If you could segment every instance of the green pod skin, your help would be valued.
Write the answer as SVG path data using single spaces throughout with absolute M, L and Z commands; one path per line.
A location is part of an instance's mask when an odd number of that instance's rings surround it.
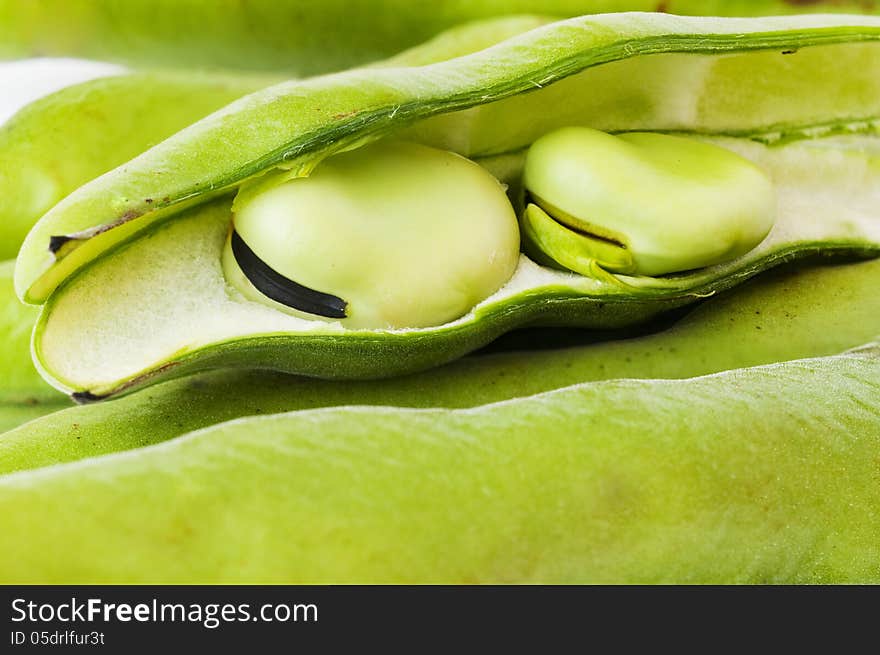
M 309 319 L 323 316 L 339 320 L 345 327 L 390 329 L 439 325 L 459 318 L 499 289 L 512 275 L 519 260 L 519 236 L 515 214 L 502 186 L 487 170 L 456 154 L 415 144 L 383 142 L 338 155 L 321 163 L 309 177 L 291 180 L 267 190 L 241 189 L 233 205 L 233 231 L 223 252 L 223 268 L 227 280 L 248 298 Z M 269 298 L 251 282 L 259 279 L 233 251 L 236 237 L 261 261 L 253 262 L 265 275 L 278 274 L 262 281 L 279 294 L 279 302 Z
M 540 268 L 524 256 L 509 284 L 459 320 L 436 327 L 398 330 L 346 329 L 337 322 L 308 321 L 232 295 L 220 265 L 232 216 L 227 199 L 221 199 L 164 224 L 150 235 L 103 257 L 54 296 L 42 312 L 34 333 L 35 360 L 52 383 L 84 400 L 132 390 L 155 381 L 207 369 L 230 366 L 259 367 L 331 378 L 375 378 L 409 373 L 448 361 L 479 347 L 511 329 L 532 324 L 583 326 L 602 329 L 617 329 L 645 321 L 665 311 L 681 307 L 734 286 L 769 267 L 812 255 L 870 255 L 876 253 L 880 227 L 875 219 L 880 162 L 866 151 L 874 139 L 828 140 L 834 143 L 796 143 L 774 148 L 731 140 L 716 141 L 748 154 L 776 179 L 780 192 L 780 212 L 774 232 L 760 246 L 738 260 L 674 278 L 622 277 L 626 285 Z M 855 239 L 853 228 L 865 231 Z M 637 286 L 646 278 L 650 286 Z
M 256 366 L 325 377 L 360 378 L 400 375 L 454 359 L 515 327 L 536 323 L 610 328 L 630 325 L 728 288 L 776 264 L 817 253 L 873 256 L 880 250 L 875 197 L 878 171 L 874 130 L 880 116 L 877 45 L 880 23 L 866 18 L 691 19 L 656 15 L 607 15 L 548 25 L 466 57 L 418 68 L 366 69 L 281 85 L 242 99 L 72 194 L 49 212 L 29 235 L 16 268 L 17 290 L 29 302 L 49 298 L 35 333 L 35 354 L 52 383 L 84 400 L 128 391 L 158 380 L 218 366 Z M 442 327 L 403 330 L 345 330 L 322 321 L 296 323 L 279 311 L 252 311 L 228 295 L 219 263 L 230 220 L 230 195 L 244 184 L 266 186 L 308 174 L 335 152 L 358 148 L 387 135 L 449 149 L 483 163 L 506 183 L 516 183 L 523 149 L 545 133 L 571 123 L 610 130 L 682 131 L 748 158 L 773 179 L 780 197 L 777 225 L 761 245 L 738 259 L 685 274 L 649 278 L 619 276 L 626 286 L 541 268 L 524 256 L 510 282 L 494 298 Z M 866 136 L 840 140 L 819 138 L 841 132 L 863 132 Z M 160 221 L 165 221 L 145 239 L 132 238 Z M 180 327 L 173 336 L 152 320 Z M 741 79 L 763 79 L 761 86 L 742 85 Z M 51 258 L 44 254 L 49 243 L 59 246 Z M 147 205 L 156 190 L 164 201 Z M 508 172 L 495 172 L 502 159 Z
M 266 75 L 220 74 L 158 72 L 116 75 L 68 87 L 28 105 L 0 127 L 0 241 L 0 259 L 15 257 L 25 236 L 39 217 L 76 188 L 123 163 L 195 121 L 241 96 L 277 82 L 278 78 Z
M 528 202 L 522 218 L 532 246 L 562 266 L 585 275 L 592 275 L 592 264 L 613 272 L 647 276 L 656 276 L 719 264 L 740 257 L 761 243 L 774 224 L 777 202 L 773 184 L 764 171 L 746 159 L 720 147 L 692 139 L 653 133 L 626 133 L 615 137 L 589 128 L 564 128 L 543 136 L 531 146 L 525 160 L 523 180 Z
M 0 477 L 0 582 L 9 583 L 718 583 L 880 583 L 878 567 L 880 420 L 876 408 L 880 371 L 880 344 L 839 356 L 782 363 L 685 380 L 610 380 L 466 410 L 412 410 L 390 407 L 344 407 L 246 418 L 222 423 L 152 447 Z
M 748 19 L 689 18 L 655 14 L 612 14 L 574 19 L 536 29 L 470 56 L 422 67 L 359 70 L 278 85 L 239 100 L 71 194 L 44 216 L 27 237 L 16 270 L 16 290 L 26 302 L 41 303 L 65 279 L 96 257 L 162 219 L 178 214 L 182 209 L 233 191 L 248 179 L 274 174 L 306 174 L 322 159 L 390 133 L 474 158 L 519 150 L 554 128 L 587 122 L 604 131 L 673 131 L 742 136 L 769 142 L 853 131 L 873 132 L 880 113 L 878 61 L 874 47 L 880 38 L 878 19 L 842 16 Z M 763 74 L 767 82 L 753 88 L 736 83 L 739 79 Z M 644 96 L 635 104 L 628 95 L 641 89 Z M 605 72 L 624 83 L 611 87 Z M 157 165 L 167 173 L 156 176 Z M 655 84 L 643 90 L 648 78 Z
M 0 436 L 0 474 L 38 468 L 163 442 L 216 423 L 245 416 L 349 405 L 465 408 L 536 394 L 580 383 L 618 378 L 641 379 L 680 379 L 717 373 L 727 370 L 835 354 L 854 348 L 880 336 L 880 294 L 875 293 L 880 273 L 880 259 L 863 262 L 780 267 L 723 294 L 708 299 L 670 325 L 667 319 L 638 330 L 599 334 L 579 330 L 537 329 L 512 334 L 493 344 L 492 351 L 466 357 L 431 370 L 407 376 L 367 381 L 322 380 L 267 371 L 228 370 L 214 371 L 164 383 L 113 401 L 70 407 Z M 54 406 L 8 403 L 0 416 L 8 426 L 47 411 Z M 20 328 L 19 335 L 27 332 L 30 322 Z
M 30 352 L 31 332 L 38 313 L 31 307 L 21 304 L 14 293 L 12 281 L 14 261 L 0 262 L 0 343 L 2 347 L 2 374 L 0 378 L 0 434 L 20 424 L 55 410 L 70 407 L 70 399 L 47 384 L 38 373 L 33 364 Z
M 39 217 L 78 187 L 132 158 L 180 130 L 239 97 L 289 78 L 263 73 L 215 73 L 171 71 L 125 73 L 73 85 L 29 104 L 0 128 L 0 259 L 15 257 L 25 236 Z M 549 19 L 533 16 L 516 16 L 460 26 L 384 61 L 372 64 L 373 68 L 423 65 L 468 54 L 547 23 Z M 65 143 L 65 149 L 57 148 L 59 142 Z
M 0 128 L 0 253 L 13 258 L 25 236 L 39 216 L 73 190 L 235 98 L 279 80 L 265 74 L 211 74 L 191 72 L 156 72 L 123 74 L 74 85 L 31 103 Z M 0 379 L 0 432 L 70 403 L 46 385 L 31 363 L 29 336 L 37 313 L 21 306 L 13 291 L 13 262 L 7 262 L 2 270 L 4 289 L 0 302 L 4 319 L 3 375 Z M 395 67 L 425 64 L 463 55 L 549 22 L 539 17 L 520 16 L 458 27 L 373 67 Z M 59 150 L 57 143 L 64 142 L 66 147 Z
M 766 16 L 809 12 L 877 13 L 877 8 L 861 0 L 815 0 L 808 3 L 785 0 L 481 0 L 435 0 L 429 4 L 402 0 L 324 0 L 317 2 L 298 0 L 206 0 L 27 0 L 0 0 L 0 57 L 65 55 L 126 62 L 137 66 L 269 70 L 305 75 L 344 69 L 395 54 L 459 23 L 513 14 L 538 13 L 561 18 L 585 14 L 621 11 L 665 11 L 670 13 L 715 16 Z
M 265 75 L 182 73 L 126 73 L 71 86 L 31 103 L 0 127 L 0 259 L 15 257 L 26 234 L 39 217 L 71 191 L 120 164 L 232 100 L 278 80 Z M 69 406 L 69 399 L 45 383 L 33 365 L 30 352 L 30 336 L 38 313 L 20 303 L 13 290 L 14 261 L 0 263 L 0 342 L 2 346 L 2 365 L 0 369 L 0 433 L 46 413 Z

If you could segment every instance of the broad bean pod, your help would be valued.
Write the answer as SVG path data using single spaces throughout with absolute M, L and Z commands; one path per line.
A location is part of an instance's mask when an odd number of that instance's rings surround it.
M 880 252 L 880 229 L 876 213 L 878 163 L 875 132 L 880 109 L 878 44 L 880 21 L 852 16 L 749 19 L 688 18 L 645 14 L 619 14 L 574 19 L 538 28 L 474 54 L 420 67 L 359 70 L 279 85 L 240 99 L 68 196 L 40 221 L 25 241 L 15 274 L 18 291 L 26 301 L 47 302 L 35 333 L 35 353 L 48 378 L 83 401 L 125 391 L 156 380 L 216 366 L 258 366 L 325 377 L 356 378 L 395 375 L 440 364 L 484 344 L 511 328 L 534 323 L 610 327 L 632 324 L 723 290 L 781 262 L 818 253 L 872 256 Z M 433 328 L 352 330 L 338 323 L 304 320 L 230 296 L 220 265 L 220 250 L 231 221 L 229 198 L 240 188 L 263 190 L 308 175 L 327 157 L 385 138 L 408 140 L 456 152 L 480 163 L 516 192 L 527 147 L 546 132 L 573 124 L 615 132 L 636 130 L 685 134 L 748 159 L 772 179 L 778 198 L 776 224 L 764 242 L 736 259 L 692 271 L 648 278 L 619 275 L 612 281 L 549 270 L 523 256 L 510 282 L 459 319 Z

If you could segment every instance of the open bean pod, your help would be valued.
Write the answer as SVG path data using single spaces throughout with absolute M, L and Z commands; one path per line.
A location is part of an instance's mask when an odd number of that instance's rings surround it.
M 121 392 L 167 377 L 219 366 L 265 367 L 323 377 L 354 378 L 389 376 L 436 365 L 462 355 L 514 327 L 531 324 L 573 325 L 606 328 L 632 324 L 730 287 L 773 265 L 814 254 L 878 255 L 880 247 L 880 147 L 876 135 L 880 111 L 880 20 L 853 16 L 750 19 L 704 19 L 642 14 L 623 14 L 574 19 L 538 28 L 475 54 L 421 67 L 358 70 L 299 82 L 289 82 L 246 96 L 71 194 L 48 213 L 29 234 L 17 263 L 16 286 L 23 300 L 45 304 L 34 335 L 34 352 L 44 373 L 54 384 L 84 401 Z M 678 132 L 717 151 L 723 149 L 770 181 L 776 204 L 771 230 L 759 245 L 760 230 L 728 259 L 707 260 L 694 270 L 598 267 L 606 274 L 584 275 L 547 267 L 521 254 L 508 281 L 457 318 L 426 323 L 346 325 L 344 317 L 307 317 L 248 297 L 221 263 L 233 225 L 232 197 L 237 191 L 236 220 L 248 201 L 304 182 L 318 186 L 335 157 L 355 159 L 379 140 L 412 142 L 469 157 L 506 185 L 517 211 L 529 145 L 547 134 L 570 125 L 615 132 Z M 403 242 L 370 260 L 391 265 L 413 244 Z M 430 277 L 420 270 L 399 270 L 399 284 Z M 629 193 L 645 192 L 637 179 Z M 263 260 L 277 274 L 282 265 Z

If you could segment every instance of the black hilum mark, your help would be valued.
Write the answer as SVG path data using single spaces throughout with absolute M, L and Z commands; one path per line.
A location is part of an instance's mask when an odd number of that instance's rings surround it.
M 231 236 L 231 246 L 234 257 L 245 276 L 262 294 L 275 301 L 297 310 L 307 313 L 330 318 L 346 318 L 347 302 L 337 296 L 312 289 L 291 280 L 274 270 L 254 253 L 234 229 Z

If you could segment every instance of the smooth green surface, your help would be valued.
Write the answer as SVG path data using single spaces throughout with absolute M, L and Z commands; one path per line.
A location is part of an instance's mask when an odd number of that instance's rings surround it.
M 880 56 L 880 19 L 854 16 L 745 19 L 691 18 L 654 14 L 610 14 L 555 23 L 515 37 L 475 54 L 424 67 L 359 70 L 279 85 L 242 98 L 99 179 L 78 189 L 46 214 L 26 238 L 16 270 L 16 291 L 30 302 L 44 302 L 53 289 L 87 263 L 162 218 L 169 218 L 185 207 L 227 193 L 247 179 L 280 167 L 304 174 L 326 156 L 400 129 L 417 119 L 446 114 L 404 130 L 406 137 L 474 156 L 519 149 L 548 130 L 572 123 L 571 113 L 601 129 L 679 130 L 760 135 L 872 129 L 880 113 Z M 653 81 L 638 102 L 616 86 L 596 87 L 590 68 L 631 60 L 628 79 L 640 82 L 647 72 Z M 46 252 L 50 237 L 64 235 L 72 239 L 52 257 Z M 485 105 L 488 116 L 455 111 Z M 560 88 L 575 92 L 564 103 L 554 96 Z M 741 84 L 759 74 L 762 84 Z
M 498 180 L 477 164 L 454 153 L 405 142 L 382 142 L 335 156 L 321 163 L 309 177 L 297 178 L 268 189 L 241 189 L 233 205 L 235 231 L 260 260 L 290 281 L 339 298 L 346 304 L 341 324 L 346 327 L 388 329 L 439 325 L 457 319 L 500 288 L 512 275 L 519 260 L 519 234 L 514 210 Z M 227 243 L 222 257 L 226 279 L 247 298 L 311 320 L 318 316 L 271 300 L 251 284 Z
M 756 164 L 723 148 L 691 138 L 661 134 L 631 132 L 615 136 L 586 127 L 559 129 L 538 139 L 527 151 L 522 182 L 532 202 L 556 225 L 549 228 L 571 231 L 573 236 L 590 237 L 562 247 L 562 252 L 543 248 L 544 253 L 571 270 L 590 276 L 589 267 L 571 267 L 560 261 L 560 256 L 580 256 L 614 272 L 654 276 L 710 266 L 734 259 L 756 247 L 767 235 L 774 223 L 777 203 L 773 182 Z M 540 248 L 546 222 L 530 222 Z M 621 262 L 619 252 L 607 257 L 605 251 L 609 245 L 617 245 L 629 261 Z M 534 210 L 523 217 L 527 221 Z
M 77 84 L 31 103 L 0 128 L 0 258 L 14 258 L 26 234 L 41 215 L 76 188 L 130 159 L 174 133 L 242 95 L 281 81 L 282 77 L 263 73 L 242 74 L 162 71 L 147 73 L 127 73 Z M 373 65 L 377 67 L 422 65 L 474 52 L 517 34 L 547 23 L 548 19 L 531 15 L 496 19 L 452 28 L 433 39 Z
M 30 104 L 0 129 L 0 251 L 15 255 L 27 231 L 38 216 L 75 188 L 147 148 L 232 99 L 278 80 L 265 74 L 206 74 L 194 72 L 127 73 L 75 85 Z M 30 357 L 29 334 L 37 313 L 19 303 L 12 289 L 13 262 L 2 265 L 2 310 L 6 349 L 0 379 L 0 433 L 26 421 L 71 404 L 54 391 L 37 374 Z M 458 27 L 375 66 L 401 66 L 419 64 L 459 56 L 548 22 L 542 18 L 523 16 L 495 20 Z
M 277 77 L 164 72 L 127 74 L 94 80 L 69 87 L 28 105 L 0 128 L 0 258 L 14 258 L 27 232 L 40 215 L 75 188 L 125 161 L 237 97 L 277 81 Z M 71 405 L 69 400 L 46 384 L 36 371 L 30 355 L 30 335 L 37 313 L 17 300 L 13 288 L 14 261 L 0 263 L 0 336 L 4 345 L 0 372 L 0 431 L 5 431 L 34 418 Z
M 0 127 L 0 259 L 14 258 L 27 232 L 42 214 L 76 188 L 139 154 L 174 133 L 237 98 L 278 81 L 278 77 L 165 72 L 125 74 L 94 80 L 66 88 L 30 104 Z
M 773 0 L 436 0 L 429 2 L 403 0 L 177 0 L 0 0 L 0 57 L 44 55 L 71 55 L 120 60 L 138 65 L 260 69 L 273 69 L 306 74 L 342 69 L 396 53 L 464 21 L 518 13 L 540 13 L 562 17 L 613 11 L 664 11 L 683 14 L 722 15 L 772 15 L 803 12 L 877 13 L 877 8 L 863 0 L 821 0 L 810 2 Z
M 12 282 L 13 261 L 0 263 L 0 342 L 2 346 L 2 363 L 0 367 L 0 433 L 10 430 L 30 420 L 71 406 L 71 399 L 49 386 L 38 373 L 31 358 L 30 342 L 31 332 L 38 313 L 33 308 L 21 303 L 15 295 Z
M 620 378 L 684 378 L 737 368 L 839 353 L 880 336 L 880 260 L 842 264 L 817 263 L 808 267 L 785 267 L 771 271 L 729 292 L 706 300 L 670 327 L 663 322 L 641 337 L 618 332 L 597 335 L 581 330 L 533 330 L 511 335 L 497 344 L 495 353 L 470 356 L 424 373 L 379 381 L 359 382 L 326 381 L 262 371 L 218 371 L 158 385 L 121 399 L 72 408 L 49 416 L 0 437 L 0 473 L 45 466 L 158 443 L 202 427 L 241 416 L 323 407 L 359 404 L 419 407 L 469 407 L 538 393 L 582 382 Z M 497 352 L 502 348 L 520 349 Z
M 880 453 L 880 344 L 855 354 L 778 364 L 681 381 L 606 381 L 468 410 L 417 410 L 347 407 L 250 418 L 220 424 L 153 447 L 0 478 L 0 580 L 6 583 L 220 583 L 514 582 L 557 583 L 880 583 L 880 495 L 876 463 Z
M 632 325 L 731 287 L 773 266 L 817 253 L 875 255 L 880 251 L 880 222 L 876 213 L 880 196 L 880 151 L 873 136 L 854 139 L 831 138 L 771 147 L 740 138 L 712 140 L 753 160 L 773 178 L 779 195 L 779 215 L 773 233 L 757 248 L 736 261 L 671 278 L 621 278 L 625 283 L 588 278 L 537 266 L 523 255 L 512 281 L 462 319 L 442 326 L 407 330 L 348 330 L 338 322 L 308 321 L 241 298 L 228 289 L 220 264 L 231 215 L 226 198 L 192 210 L 100 260 L 54 295 L 41 314 L 35 337 L 35 352 L 46 377 L 63 390 L 101 395 L 119 393 L 171 377 L 222 366 L 260 367 L 327 378 L 373 378 L 404 374 L 442 364 L 482 346 L 511 329 L 532 324 L 577 326 L 606 329 Z
M 854 354 L 779 364 L 787 359 L 832 353 L 877 338 L 878 260 L 798 272 L 782 269 L 708 301 L 667 331 L 647 336 L 559 350 L 475 356 L 429 373 L 376 383 L 331 383 L 262 372 L 223 371 L 171 382 L 108 403 L 64 410 L 0 436 L 1 471 L 34 468 L 0 477 L 0 582 L 880 582 L 880 496 L 875 462 L 880 458 L 880 344 Z M 722 290 L 769 266 L 811 253 L 870 252 L 877 238 L 877 138 L 849 140 L 819 139 L 773 150 L 790 219 L 771 254 L 722 275 Z M 108 268 L 106 256 L 68 286 L 94 284 L 76 316 L 87 317 L 113 306 L 116 281 L 122 289 L 146 272 L 174 273 L 153 288 L 200 309 L 197 298 L 175 294 L 182 283 L 198 290 L 215 269 L 167 266 L 168 262 L 200 264 L 195 246 L 222 242 L 229 201 L 223 198 L 132 243 L 145 255 Z M 817 58 L 866 76 L 832 75 L 804 50 L 794 56 L 810 65 L 769 76 L 770 87 L 784 79 L 800 90 L 811 75 L 824 80 L 807 115 L 787 116 L 813 136 L 827 130 L 871 131 L 871 51 L 847 48 Z M 583 322 L 585 299 L 541 292 L 537 300 L 526 286 L 521 299 L 482 327 L 509 329 L 518 320 Z M 346 356 L 388 357 L 387 338 L 310 335 L 293 355 L 311 357 L 317 370 L 346 365 Z M 289 341 L 269 339 L 218 350 L 196 365 L 277 365 Z M 510 142 L 483 130 L 491 111 L 454 118 L 476 130 L 447 132 L 477 148 L 521 142 L 524 133 L 501 121 L 495 126 Z M 130 327 L 97 321 L 80 342 L 96 361 L 113 358 L 104 345 L 131 337 Z M 135 293 L 121 308 L 147 332 L 168 319 L 152 296 Z M 613 304 L 595 298 L 587 305 L 610 325 L 644 311 L 639 302 Z M 155 247 L 195 216 L 211 228 L 177 244 L 191 259 Z M 706 75 L 704 100 L 734 98 L 715 83 L 741 80 L 750 67 L 734 63 L 727 76 Z M 351 407 L 364 403 L 461 407 L 512 397 L 510 402 L 464 410 L 408 410 L 392 407 Z M 769 93 L 759 79 L 754 86 L 768 101 L 748 119 L 777 120 L 769 105 L 798 95 Z M 630 376 L 682 377 L 762 363 L 771 364 L 688 380 L 624 380 Z M 399 356 L 437 348 L 413 333 Z M 338 403 L 350 405 L 269 417 L 257 414 Z M 604 380 L 529 398 L 520 396 L 594 378 Z M 196 332 L 200 338 L 221 338 L 225 316 L 208 314 L 219 333 Z M 169 327 L 186 337 L 194 324 L 170 317 Z M 172 356 L 187 361 L 194 344 L 183 339 Z M 507 108 L 525 121 L 536 117 L 514 103 Z M 100 284 L 101 269 L 116 274 L 113 285 Z M 148 360 L 162 343 L 146 340 Z M 714 61 L 713 71 L 730 65 L 734 57 Z M 68 287 L 50 302 L 76 297 Z M 764 146 L 745 143 L 737 147 L 753 153 Z
M 0 433 L 8 430 L 26 421 L 54 410 L 70 406 L 70 400 L 52 388 L 40 377 L 31 359 L 30 348 L 31 331 L 38 314 L 32 307 L 22 304 L 14 294 L 12 282 L 13 261 L 0 262 L 0 343 L 2 347 L 2 364 L 0 368 Z
M 821 251 L 871 255 L 878 251 L 876 148 L 869 145 L 880 113 L 879 21 L 866 18 L 691 19 L 661 15 L 625 14 L 583 18 L 547 25 L 472 55 L 418 68 L 366 69 L 280 85 L 241 99 L 73 193 L 51 210 L 30 233 L 15 270 L 19 292 L 36 280 L 30 292 L 33 301 L 92 261 L 95 265 L 53 297 L 43 313 L 36 341 L 39 364 L 55 386 L 88 399 L 131 390 L 154 381 L 220 366 L 258 366 L 323 377 L 367 378 L 404 374 L 446 362 L 483 345 L 509 329 L 535 322 L 610 327 L 634 323 L 729 287 L 780 262 Z M 308 173 L 328 154 L 361 146 L 389 132 L 428 142 L 456 141 L 456 150 L 474 155 L 516 151 L 584 106 L 581 122 L 602 119 L 610 126 L 741 134 L 740 138 L 715 140 L 758 164 L 773 177 L 780 200 L 780 225 L 761 246 L 739 260 L 668 279 L 623 278 L 624 284 L 550 272 L 523 258 L 510 284 L 458 322 L 425 331 L 351 333 L 338 324 L 302 321 L 236 301 L 217 277 L 221 241 L 230 220 L 225 196 L 204 210 L 204 226 L 193 228 L 198 212 L 180 210 L 230 192 L 243 181 L 263 173 L 253 184 L 266 185 Z M 47 238 L 78 229 L 43 275 Z M 842 131 L 868 134 L 851 144 L 813 148 L 820 137 Z M 176 219 L 108 258 L 105 254 L 161 218 Z M 609 72 L 624 85 L 595 83 Z M 647 96 L 630 95 L 648 79 Z M 122 212 L 103 226 L 100 216 Z

